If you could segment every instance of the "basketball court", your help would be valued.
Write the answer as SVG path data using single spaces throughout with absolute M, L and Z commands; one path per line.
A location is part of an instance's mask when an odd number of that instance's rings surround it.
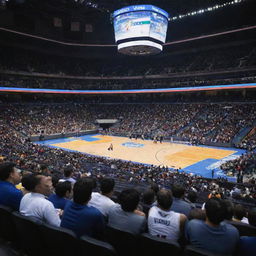
M 194 146 L 186 144 L 166 142 L 160 143 L 159 142 L 155 143 L 152 140 L 130 139 L 126 137 L 107 136 L 96 134 L 97 135 L 87 135 L 80 137 L 73 137 L 61 139 L 37 142 L 51 147 L 60 148 L 69 151 L 76 151 L 87 154 L 130 161 L 145 164 L 167 166 L 170 168 L 182 169 L 182 170 L 190 173 L 197 174 L 210 178 L 212 177 L 212 171 L 214 168 L 214 178 L 219 177 L 226 177 L 226 175 L 218 168 L 223 162 L 234 159 L 240 156 L 245 151 L 243 150 L 231 148 L 222 148 L 203 146 Z M 107 150 L 112 142 L 113 150 Z M 235 180 L 235 178 L 227 176 L 230 181 L 231 180 Z

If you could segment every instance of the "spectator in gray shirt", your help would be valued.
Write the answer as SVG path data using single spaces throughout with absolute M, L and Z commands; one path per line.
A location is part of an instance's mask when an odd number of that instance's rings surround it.
M 125 189 L 127 190 L 123 190 L 120 194 L 119 199 L 120 204 L 115 205 L 111 208 L 109 212 L 109 216 L 108 225 L 114 228 L 117 228 L 121 230 L 126 231 L 137 234 L 144 232 L 146 227 L 146 218 L 144 213 L 138 210 L 137 209 L 139 203 L 140 197 L 139 193 L 137 190 L 133 189 Z
M 188 240 L 193 246 L 197 248 L 206 250 L 210 252 L 222 255 L 232 255 L 235 251 L 239 241 L 239 233 L 237 229 L 233 226 L 223 221 L 225 217 L 226 211 L 226 206 L 222 199 L 212 198 L 207 201 L 205 205 L 206 217 L 205 221 L 194 219 L 190 221 L 187 225 L 186 231 L 186 235 Z
M 190 212 L 192 208 L 192 205 L 183 200 L 185 192 L 185 190 L 183 186 L 178 184 L 174 184 L 171 189 L 173 194 L 173 203 L 171 207 L 171 210 L 178 213 L 181 213 L 187 216 L 188 217 Z

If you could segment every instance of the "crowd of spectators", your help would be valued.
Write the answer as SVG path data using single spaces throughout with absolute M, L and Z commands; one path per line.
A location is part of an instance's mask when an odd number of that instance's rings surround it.
M 153 78 L 149 77 L 137 79 L 128 78 L 126 79 L 121 79 L 111 78 L 104 80 L 100 77 L 94 80 L 85 78 L 79 79 L 64 77 L 55 78 L 47 77 L 43 78 L 37 75 L 32 76 L 26 76 L 26 74 L 21 75 L 5 74 L 0 74 L 0 82 L 1 86 L 6 87 L 37 88 L 42 89 L 58 89 L 81 90 L 117 90 L 140 89 L 144 88 L 148 89 L 167 88 L 187 87 L 198 86 L 223 85 L 237 84 L 250 83 L 255 82 L 256 78 L 254 74 L 248 74 L 244 73 L 238 77 L 234 76 L 222 79 L 209 77 L 211 75 L 201 77 L 199 73 L 196 77 L 194 72 L 190 77 L 179 77 Z
M 53 167 L 56 172 L 64 165 L 71 165 L 80 170 L 85 171 L 93 169 L 97 171 L 100 164 L 110 171 L 109 175 L 114 175 L 122 180 L 128 180 L 133 183 L 156 181 L 163 185 L 167 182 L 166 175 L 171 179 L 173 174 L 169 174 L 165 169 L 154 167 L 149 173 L 143 165 L 139 165 L 132 163 L 89 156 L 77 153 L 73 153 L 34 144 L 29 141 L 29 136 L 42 134 L 42 130 L 44 135 L 57 133 L 76 132 L 83 130 L 96 128 L 94 123 L 95 119 L 103 119 L 107 118 L 116 119 L 120 121 L 117 125 L 111 128 L 107 133 L 125 136 L 133 136 L 147 138 L 151 139 L 157 136 L 163 136 L 166 140 L 171 136 L 177 139 L 186 139 L 192 143 L 207 143 L 206 139 L 215 138 L 219 132 L 224 139 L 233 131 L 231 140 L 238 131 L 244 127 L 251 125 L 253 119 L 247 119 L 247 113 L 255 113 L 255 105 L 241 105 L 229 104 L 227 108 L 223 105 L 207 104 L 176 104 L 172 105 L 158 104 L 97 105 L 69 104 L 36 104 L 3 105 L 1 115 L 0 139 L 2 146 L 1 156 L 21 163 L 20 167 L 31 170 L 36 170 L 40 164 L 44 163 Z M 250 151 L 240 158 L 226 162 L 221 168 L 225 171 L 231 173 L 236 177 L 241 169 L 245 175 L 249 178 L 255 174 L 255 153 Z M 234 124 L 230 126 L 226 133 L 221 127 L 227 124 L 227 119 L 229 124 Z M 113 164 L 120 172 L 105 166 L 110 166 Z M 179 176 L 185 181 L 181 173 Z M 195 137 L 198 133 L 201 137 Z M 202 187 L 196 189 L 202 191 Z M 190 133 L 194 137 L 189 137 Z M 123 168 L 127 171 L 123 173 Z M 102 175 L 100 170 L 98 175 Z
M 256 51 L 254 45 L 250 43 L 243 45 L 231 45 L 214 48 L 200 49 L 200 55 L 198 50 L 192 49 L 192 51 L 175 53 L 171 56 L 164 56 L 160 58 L 148 58 L 145 63 L 145 57 L 141 58 L 121 58 L 114 61 L 103 61 L 95 59 L 86 60 L 67 57 L 59 57 L 36 54 L 36 57 L 31 51 L 15 51 L 12 49 L 4 49 L 0 52 L 1 64 L 1 69 L 6 70 L 34 72 L 65 75 L 86 76 L 124 76 L 164 74 L 169 74 L 183 72 L 206 71 L 221 70 L 248 67 L 255 65 L 255 57 Z
M 201 105 L 162 105 L 131 105 L 121 106 L 120 116 L 123 116 L 122 121 L 119 126 L 111 128 L 111 132 L 121 134 L 128 135 L 135 134 L 139 136 L 143 135 L 146 138 L 152 138 L 156 136 L 163 136 L 168 137 L 176 134 L 178 130 L 189 124 L 202 107 Z
M 0 142 L 1 146 L 0 162 L 13 161 L 11 176 L 7 178 L 1 174 L 3 164 L 0 169 L 0 203 L 10 206 L 25 216 L 32 216 L 42 220 L 52 225 L 60 226 L 73 230 L 78 238 L 84 234 L 99 239 L 104 239 L 105 221 L 110 226 L 138 234 L 147 230 L 151 235 L 169 239 L 183 246 L 185 242 L 180 239 L 185 232 L 187 242 L 195 245 L 193 241 L 198 240 L 197 247 L 211 251 L 215 251 L 215 246 L 206 242 L 206 237 L 210 238 L 212 233 L 205 233 L 203 237 L 198 237 L 195 230 L 211 226 L 222 234 L 224 240 L 228 237 L 222 233 L 224 228 L 229 230 L 229 237 L 233 242 L 225 246 L 218 247 L 218 251 L 230 252 L 240 243 L 238 231 L 228 223 L 222 221 L 227 218 L 217 209 L 224 209 L 223 199 L 228 200 L 229 204 L 235 203 L 231 218 L 236 222 L 244 222 L 254 225 L 250 219 L 251 209 L 256 203 L 256 193 L 255 178 L 251 178 L 248 182 L 241 184 L 231 183 L 224 179 L 210 180 L 205 178 L 162 166 L 152 166 L 101 157 L 92 156 L 76 152 L 70 152 L 32 143 L 28 140 L 26 135 L 42 129 L 47 131 L 58 132 L 69 122 L 77 123 L 77 127 L 83 127 L 80 122 L 88 124 L 93 121 L 92 117 L 105 118 L 111 118 L 118 117 L 121 121 L 121 125 L 110 132 L 127 132 L 131 131 L 144 132 L 156 132 L 158 128 L 158 123 L 168 125 L 164 129 L 184 129 L 188 124 L 201 115 L 207 117 L 206 113 L 208 108 L 210 117 L 214 119 L 214 111 L 220 116 L 219 106 L 199 104 L 193 105 L 135 105 L 105 105 L 101 106 L 76 104 L 28 105 L 24 104 L 8 105 L 3 105 L 1 115 L 0 132 Z M 245 154 L 239 158 L 231 168 L 235 170 L 234 174 L 243 172 L 246 174 L 255 172 L 255 152 Z M 146 206 L 140 199 L 154 183 L 161 190 L 155 195 L 152 203 Z M 25 193 L 23 197 L 19 189 L 15 190 L 14 186 L 20 182 L 19 174 L 23 173 L 21 190 Z M 172 229 L 159 229 L 163 224 L 170 221 Z M 239 107 L 248 112 L 252 111 L 249 105 L 243 105 Z M 233 105 L 228 111 L 223 118 L 227 117 L 237 106 Z M 110 184 L 103 186 L 105 178 L 113 180 Z M 55 184 L 55 194 L 52 193 L 51 184 Z M 97 182 L 101 182 L 101 189 L 97 190 Z M 194 208 L 202 206 L 205 210 Z M 153 118 L 150 126 L 149 117 Z M 166 122 L 173 117 L 173 122 Z M 16 200 L 10 200 L 12 195 Z M 80 118 L 80 113 L 85 119 Z
M 193 120 L 193 124 L 179 133 L 178 136 L 182 136 L 181 137 L 196 143 L 204 144 L 208 142 L 213 142 L 230 143 L 234 137 L 240 131 L 248 126 L 252 126 L 255 119 L 253 118 L 256 114 L 256 110 L 254 105 L 224 105 L 221 104 L 217 105 L 212 105 L 204 106 L 203 112 L 195 118 Z
M 18 131 L 24 134 L 29 135 L 50 134 L 60 133 L 75 132 L 83 130 L 88 130 L 95 129 L 94 121 L 90 111 L 88 111 L 86 106 L 82 107 L 78 104 L 75 104 L 71 106 L 64 104 L 59 105 L 57 104 L 53 104 L 49 106 L 45 105 L 26 105 L 22 106 L 18 105 L 6 106 L 3 110 L 3 114 L 6 121 L 13 127 Z
M 25 170 L 34 171 L 38 170 L 40 165 L 48 165 L 54 172 L 56 174 L 60 173 L 64 166 L 73 166 L 74 169 L 82 172 L 91 173 L 93 172 L 95 176 L 103 176 L 108 175 L 116 178 L 121 181 L 128 181 L 135 184 L 157 182 L 163 186 L 171 184 L 175 180 L 191 187 L 195 186 L 195 190 L 200 191 L 204 191 L 205 188 L 208 189 L 208 181 L 199 177 L 198 178 L 185 173 L 171 172 L 165 167 L 154 166 L 148 167 L 141 164 L 137 164 L 130 162 L 126 162 L 119 160 L 109 159 L 100 157 L 85 155 L 81 153 L 67 152 L 60 149 L 49 148 L 49 147 L 32 143 L 20 131 L 26 132 L 26 130 L 18 129 L 19 123 L 10 125 L 8 118 L 10 114 L 6 116 L 4 110 L 1 114 L 0 139 L 2 147 L 1 152 L 2 159 L 7 159 L 18 163 L 20 168 Z M 134 108 L 142 108 L 142 106 L 130 106 Z M 255 161 L 250 162 L 255 166 Z M 99 118 L 104 116 L 102 112 Z M 165 110 L 170 112 L 170 108 Z M 114 106 L 110 106 L 110 108 L 114 108 Z
M 254 150 L 256 147 L 256 130 L 254 127 L 244 139 L 243 137 L 243 139 L 237 146 L 240 148 L 250 150 Z
M 156 136 L 162 136 L 165 138 L 175 137 L 195 143 L 206 144 L 210 142 L 231 143 L 235 136 L 244 128 L 252 126 L 256 115 L 255 104 L 154 104 L 123 104 L 119 105 L 91 104 L 41 104 L 36 105 L 32 104 L 18 104 L 8 105 L 3 106 L 1 115 L 4 120 L 18 131 L 28 136 L 42 134 L 48 134 L 74 132 L 96 129 L 95 119 L 116 119 L 120 122 L 109 130 L 111 133 L 126 136 L 134 135 L 146 138 L 153 138 Z
M 221 169 L 222 169 L 227 172 L 232 172 L 232 174 L 237 176 L 238 174 L 241 175 L 246 176 L 244 175 L 249 175 L 251 176 L 256 174 L 256 152 L 252 151 L 248 151 L 250 152 L 247 152 L 238 158 L 230 161 L 228 161 L 221 165 Z
M 256 110 L 255 104 L 116 104 L 36 104 L 1 104 L 0 121 L 0 162 L 5 163 L 0 165 L 0 203 L 9 206 L 14 210 L 19 210 L 21 214 L 38 218 L 52 225 L 64 227 L 73 230 L 78 238 L 84 234 L 100 239 L 104 233 L 105 224 L 138 234 L 147 230 L 152 235 L 169 239 L 177 243 L 185 232 L 187 242 L 212 252 L 230 255 L 234 252 L 240 241 L 238 230 L 225 221 L 245 222 L 255 226 L 255 210 L 249 208 L 256 205 L 256 181 L 254 175 L 256 171 L 256 153 L 252 150 L 255 146 L 255 134 L 246 137 L 240 144 L 250 150 L 238 158 L 225 163 L 220 167 L 227 172 L 231 172 L 238 177 L 241 184 L 231 183 L 224 179 L 211 180 L 164 166 L 154 166 L 66 151 L 33 143 L 30 139 L 31 135 L 76 133 L 85 130 L 97 129 L 95 119 L 117 119 L 119 123 L 108 130 L 109 134 L 147 138 L 162 137 L 166 139 L 172 138 L 184 140 L 197 144 L 222 143 L 230 145 L 235 137 L 243 130 L 255 124 Z M 207 85 L 219 83 L 225 84 L 255 81 L 255 74 L 245 77 L 205 80 L 201 77 L 197 78 L 179 78 L 174 81 L 156 79 L 149 82 L 143 79 L 131 83 L 128 79 L 123 82 L 109 81 L 101 82 L 99 78 L 108 76 L 132 76 L 171 75 L 180 73 L 209 72 L 220 70 L 242 69 L 255 66 L 255 47 L 249 44 L 241 46 L 228 46 L 228 48 L 206 49 L 200 52 L 180 53 L 157 60 L 149 59 L 145 65 L 145 59 L 129 60 L 120 59 L 111 64 L 107 62 L 80 60 L 62 57 L 33 55 L 29 52 L 0 52 L 1 64 L 0 71 L 30 72 L 33 76 L 29 77 L 6 74 L 1 75 L 1 86 L 16 87 L 79 89 L 108 89 L 140 88 L 148 85 L 149 88 Z M 97 76 L 96 83 L 75 79 L 49 78 L 53 74 L 63 77 L 67 75 L 82 76 Z M 243 184 L 242 175 L 248 175 L 247 181 Z M 232 214 L 227 209 L 227 204 L 232 205 Z M 35 72 L 49 74 L 43 78 Z M 199 205 L 200 212 L 192 211 Z M 149 193 L 153 200 L 146 200 Z M 160 228 L 163 224 L 172 228 Z M 52 190 L 52 183 L 55 187 L 55 194 Z M 6 164 L 7 160 L 16 164 Z M 254 215 L 254 222 L 249 216 Z M 101 187 L 97 189 L 98 182 Z
M 72 174 L 75 169 L 69 172 L 69 177 L 61 172 L 58 178 L 54 177 L 52 172 L 47 168 L 41 168 L 32 173 L 27 171 L 21 175 L 21 170 L 17 168 L 21 163 L 14 164 L 6 161 L 0 164 L 0 204 L 7 206 L 14 210 L 19 211 L 21 215 L 35 218 L 53 226 L 60 226 L 72 230 L 78 239 L 84 235 L 103 240 L 108 240 L 105 234 L 106 223 L 111 228 L 118 229 L 138 235 L 147 231 L 150 235 L 167 239 L 182 247 L 186 244 L 191 244 L 197 248 L 225 255 L 231 255 L 239 248 L 244 246 L 251 238 L 240 238 L 241 232 L 236 225 L 243 223 L 252 232 L 255 225 L 255 208 L 247 207 L 237 203 L 233 204 L 231 195 L 241 194 L 241 187 L 235 187 L 231 192 L 225 193 L 229 190 L 213 182 L 207 181 L 199 177 L 190 177 L 191 185 L 186 187 L 191 191 L 185 196 L 185 183 L 178 183 L 187 178 L 178 172 L 165 172 L 174 174 L 174 182 L 164 187 L 156 183 L 149 183 L 140 191 L 138 187 L 122 188 L 117 197 L 113 197 L 115 190 L 115 180 L 108 175 L 99 177 L 85 173 L 77 177 Z M 204 204 L 195 206 L 197 193 L 206 191 L 208 198 L 203 199 Z M 148 201 L 148 208 L 141 200 L 141 195 L 144 199 L 152 193 L 152 200 Z M 242 253 L 247 252 L 255 252 L 255 246 L 250 245 L 243 249 Z M 247 196 L 255 201 L 249 191 Z M 255 187 L 251 188 L 255 198 Z M 70 178 L 75 182 L 71 186 Z M 198 183 L 200 190 L 195 190 Z M 72 165 L 66 168 L 72 169 Z M 168 174 L 164 179 L 168 180 Z M 97 188 L 100 183 L 100 189 Z

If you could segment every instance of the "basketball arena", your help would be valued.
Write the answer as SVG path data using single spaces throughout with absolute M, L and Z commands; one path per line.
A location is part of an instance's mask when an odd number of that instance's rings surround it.
M 219 168 L 222 163 L 229 160 L 235 159 L 242 155 L 245 151 L 240 149 L 232 148 L 222 148 L 206 146 L 197 146 L 187 145 L 183 143 L 166 142 L 154 144 L 152 140 L 131 139 L 123 137 L 111 136 L 105 136 L 98 134 L 94 135 L 88 135 L 76 138 L 74 137 L 54 140 L 50 140 L 36 143 L 50 146 L 49 147 L 61 148 L 68 151 L 81 152 L 86 154 L 108 158 L 120 159 L 126 161 L 131 161 L 137 163 L 141 163 L 146 165 L 167 166 L 172 169 L 176 169 L 204 177 L 212 178 L 212 170 L 214 170 L 214 178 L 223 177 L 227 178 L 231 181 L 235 181 L 235 177 L 230 177 L 224 174 Z M 114 150 L 109 152 L 108 148 L 111 142 L 113 144 Z
M 0 256 L 133 256 L 141 255 L 152 256 L 161 255 L 184 256 L 256 256 L 256 14 L 256 0 L 11 0 L 0 0 Z

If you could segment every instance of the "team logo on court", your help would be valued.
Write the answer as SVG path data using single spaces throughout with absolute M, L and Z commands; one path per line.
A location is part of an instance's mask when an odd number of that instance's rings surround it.
M 121 145 L 128 147 L 139 148 L 144 146 L 144 144 L 135 143 L 133 142 L 126 142 Z

